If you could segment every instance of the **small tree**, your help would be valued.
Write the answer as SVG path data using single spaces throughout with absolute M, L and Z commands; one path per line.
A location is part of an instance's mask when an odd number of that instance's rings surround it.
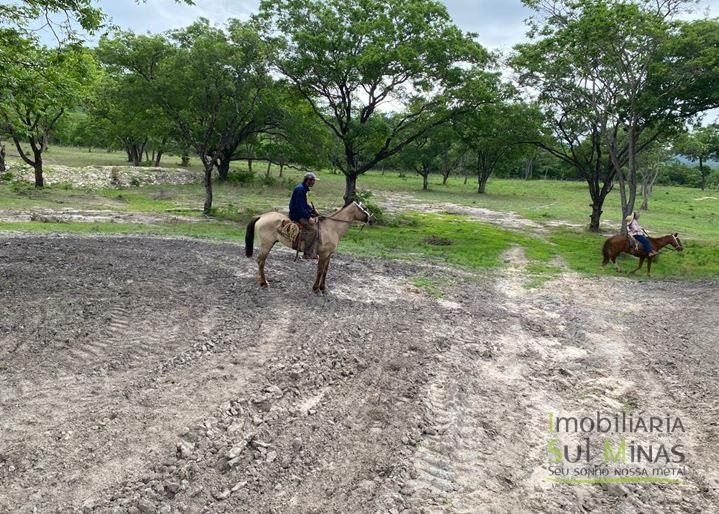
M 674 144 L 674 148 L 677 153 L 684 156 L 693 161 L 698 161 L 702 191 L 706 188 L 708 177 L 711 169 L 705 165 L 706 161 L 710 159 L 719 157 L 719 128 L 715 125 L 708 125 L 710 126 L 698 127 L 693 130 L 694 131 L 681 133 Z
M 523 103 L 504 103 L 484 106 L 464 114 L 457 119 L 457 130 L 465 148 L 475 159 L 475 170 L 478 182 L 477 193 L 486 193 L 486 185 L 489 178 L 498 166 L 502 163 L 514 159 L 523 152 L 527 142 L 537 140 L 539 128 L 537 111 Z

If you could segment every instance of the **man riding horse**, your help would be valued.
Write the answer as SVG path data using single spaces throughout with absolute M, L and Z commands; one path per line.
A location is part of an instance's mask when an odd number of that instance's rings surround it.
M 306 259 L 317 259 L 315 244 L 317 233 L 317 219 L 318 214 L 313 205 L 310 205 L 307 200 L 307 195 L 317 179 L 315 173 L 307 173 L 304 177 L 303 182 L 295 186 L 289 204 L 289 218 L 294 222 L 299 223 L 302 227 L 302 238 L 304 242 L 304 248 L 303 257 Z

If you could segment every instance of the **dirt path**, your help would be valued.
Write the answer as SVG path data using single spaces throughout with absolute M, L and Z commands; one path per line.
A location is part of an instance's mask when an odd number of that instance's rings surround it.
M 501 226 L 505 228 L 527 231 L 539 234 L 548 234 L 551 227 L 562 227 L 577 230 L 583 229 L 583 225 L 563 220 L 546 221 L 542 223 L 522 217 L 515 212 L 507 211 L 497 211 L 481 207 L 475 207 L 446 202 L 425 202 L 409 194 L 401 193 L 383 193 L 381 206 L 389 212 L 397 212 L 412 211 L 434 213 L 445 213 L 463 215 L 477 221 Z M 612 224 L 602 221 L 602 227 L 611 231 L 615 228 Z
M 457 271 L 398 262 L 340 256 L 331 263 L 328 298 L 311 295 L 312 264 L 292 261 L 290 252 L 274 252 L 267 264 L 271 288 L 264 292 L 254 285 L 254 262 L 244 259 L 240 247 L 183 240 L 140 238 L 19 237 L 0 240 L 0 282 L 3 292 L 0 326 L 0 512 L 90 511 L 121 513 L 152 512 L 372 512 L 583 511 L 709 511 L 717 509 L 716 383 L 718 283 L 631 282 L 619 279 L 587 279 L 568 273 L 534 291 L 524 288 L 523 255 L 515 248 L 503 273 L 476 278 Z M 681 417 L 688 430 L 671 438 L 687 447 L 685 484 L 568 485 L 548 482 L 547 416 L 628 409 Z M 430 276 L 444 292 L 442 299 L 429 296 L 407 284 L 416 276 Z

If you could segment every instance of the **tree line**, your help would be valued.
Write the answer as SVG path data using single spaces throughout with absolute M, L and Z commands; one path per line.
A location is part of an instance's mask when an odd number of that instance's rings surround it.
M 212 212 L 213 180 L 227 180 L 232 161 L 241 160 L 316 169 L 333 169 L 345 176 L 344 202 L 354 200 L 359 177 L 370 170 L 387 166 L 416 171 L 427 189 L 430 173 L 441 173 L 444 182 L 458 170 L 476 177 L 478 194 L 485 192 L 490 175 L 512 164 L 528 179 L 536 163 L 551 159 L 587 182 L 591 203 L 589 230 L 598 231 L 605 198 L 616 187 L 619 191 L 623 216 L 633 211 L 639 194 L 646 203 L 661 166 L 677 152 L 699 162 L 700 186 L 706 187 L 709 171 L 705 163 L 719 154 L 716 126 L 685 128 L 719 103 L 719 23 L 706 19 L 687 21 L 682 15 L 694 2 L 684 0 L 523 0 L 535 13 L 529 21 L 528 42 L 516 46 L 507 57 L 481 47 L 475 34 L 463 32 L 454 24 L 443 4 L 434 0 L 309 0 L 261 1 L 259 12 L 248 21 L 231 20 L 219 27 L 202 18 L 184 28 L 161 34 L 140 34 L 118 29 L 105 33 L 93 49 L 84 45 L 71 25 L 54 26 L 51 13 L 62 13 L 88 31 L 102 28 L 103 14 L 87 0 L 25 0 L 0 17 L 0 73 L 6 78 L 0 91 L 0 138 L 15 146 L 21 158 L 35 169 L 36 186 L 42 187 L 43 154 L 53 133 L 81 146 L 122 148 L 134 166 L 148 159 L 158 166 L 166 151 L 199 159 L 204 169 L 205 213 Z M 43 15 L 59 42 L 54 48 L 42 46 L 26 23 Z

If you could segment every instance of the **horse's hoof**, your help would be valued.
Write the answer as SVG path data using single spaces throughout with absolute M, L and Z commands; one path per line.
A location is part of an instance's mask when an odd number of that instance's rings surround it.
M 268 282 L 264 281 L 265 282 L 260 282 L 260 286 L 264 288 L 267 288 L 268 286 Z

